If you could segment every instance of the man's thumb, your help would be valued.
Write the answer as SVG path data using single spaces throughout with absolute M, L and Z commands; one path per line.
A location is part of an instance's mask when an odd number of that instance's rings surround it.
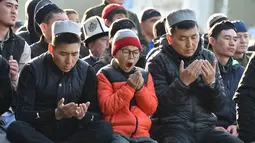
M 64 98 L 62 98 L 59 102 L 58 104 L 59 106 L 63 104 L 64 102 Z
M 13 60 L 13 56 L 11 55 L 9 58 L 9 60 Z
M 184 62 L 185 61 L 181 60 L 180 67 L 180 71 L 181 73 L 184 69 Z
M 87 109 L 90 105 L 90 102 L 86 102 Z
M 213 65 L 212 65 L 214 69 L 215 70 L 216 70 L 217 60 L 214 60 Z

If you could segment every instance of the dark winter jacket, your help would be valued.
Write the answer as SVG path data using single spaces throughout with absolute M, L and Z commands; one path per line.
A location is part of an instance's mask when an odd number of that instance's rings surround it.
M 188 86 L 184 85 L 180 79 L 180 75 L 179 70 L 181 60 L 183 60 L 185 64 L 185 68 L 193 62 L 194 60 L 199 59 L 208 60 L 211 64 L 216 59 L 213 53 L 203 48 L 200 43 L 196 51 L 193 56 L 189 57 L 184 57 L 179 54 L 166 41 L 156 55 L 149 58 L 146 65 L 146 69 L 151 73 L 153 78 L 156 92 L 159 102 L 156 117 L 158 117 L 161 124 L 166 124 L 188 128 L 192 130 L 197 130 L 205 128 L 212 127 L 216 124 L 217 118 L 212 114 L 216 112 L 219 116 L 229 114 L 229 110 L 226 103 L 226 95 L 224 94 L 224 90 L 221 76 L 219 71 L 217 68 L 216 75 L 216 79 L 214 87 L 206 85 L 203 81 L 201 75 L 191 84 Z
M 9 75 L 9 68 L 10 68 L 8 63 L 5 58 L 3 58 L 0 54 L 0 115 L 1 115 L 6 111 L 7 111 L 10 106 L 12 101 L 12 97 L 13 95 L 11 83 Z
M 231 113 L 228 115 L 225 116 L 229 116 L 227 119 L 232 119 L 230 120 L 226 120 L 226 118 L 218 118 L 218 122 L 217 125 L 226 128 L 231 125 L 234 124 L 236 124 L 236 106 L 233 100 L 233 97 L 237 88 L 239 82 L 241 78 L 244 71 L 244 69 L 237 61 L 230 58 L 228 62 L 225 66 L 222 66 L 219 62 L 219 67 L 222 78 L 223 78 L 224 90 L 228 100 L 228 104 L 230 108 Z M 217 117 L 217 114 L 216 115 Z
M 235 95 L 234 100 L 237 104 L 237 119 L 239 138 L 243 140 L 245 143 L 249 143 L 255 140 L 255 91 L 255 54 L 253 54 L 249 63 L 248 64 L 243 76 L 241 80 Z
M 47 53 L 41 55 L 31 61 L 25 65 L 21 73 L 17 90 L 19 99 L 18 104 L 16 115 L 16 119 L 24 121 L 30 124 L 37 130 L 47 137 L 54 141 L 63 141 L 68 139 L 77 129 L 83 125 L 86 126 L 86 125 L 99 119 L 100 115 L 99 116 L 100 111 L 98 106 L 97 95 L 96 76 L 94 71 L 92 67 L 82 60 L 78 60 L 76 64 L 71 71 L 65 73 L 59 70 L 59 69 L 54 63 L 51 55 L 47 51 Z M 85 103 L 88 101 L 90 102 L 90 106 L 85 116 L 82 120 L 78 120 L 74 117 L 69 119 L 62 119 L 56 122 L 55 115 L 55 110 L 59 101 L 60 101 L 62 97 L 65 99 L 64 105 L 65 104 L 72 102 L 79 104 L 80 103 Z
M 152 55 L 153 57 L 155 52 L 156 54 L 158 50 L 159 51 L 162 46 L 161 43 L 164 42 L 162 43 L 167 42 L 166 35 L 164 35 L 160 37 L 156 42 L 155 44 L 154 42 L 154 48 L 150 50 L 151 51 L 147 54 L 146 59 L 147 61 Z
M 83 60 L 93 67 L 94 65 L 94 64 L 99 60 L 95 58 L 91 55 L 90 55 L 86 56 L 86 57 L 81 60 Z
M 35 43 L 30 46 L 31 50 L 31 58 L 37 57 L 38 56 L 48 51 L 48 44 L 45 40 L 44 36 L 41 36 L 40 40 L 39 41 Z
M 18 62 L 19 66 L 19 70 L 21 70 L 23 66 L 27 61 L 31 60 L 31 51 L 28 45 L 24 40 L 24 39 L 14 33 L 13 32 L 11 28 L 10 28 L 9 32 L 8 32 L 4 41 L 0 41 L 0 55 L 2 55 L 6 60 L 10 60 L 9 59 L 12 54 L 14 60 L 15 60 Z

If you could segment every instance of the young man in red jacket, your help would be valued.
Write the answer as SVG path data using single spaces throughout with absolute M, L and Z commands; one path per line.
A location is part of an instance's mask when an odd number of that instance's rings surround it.
M 137 36 L 132 30 L 128 29 L 124 29 L 118 31 L 115 35 L 112 42 L 112 48 L 111 53 L 114 57 L 111 63 L 100 70 L 97 76 L 98 80 L 98 96 L 99 106 L 105 120 L 110 121 L 113 127 L 114 133 L 111 143 L 127 143 L 131 142 L 134 143 L 138 143 L 143 142 L 152 143 L 157 142 L 150 138 L 149 132 L 151 125 L 151 121 L 149 117 L 151 115 L 156 111 L 157 105 L 157 100 L 154 88 L 152 77 L 149 73 L 142 69 L 134 66 L 138 60 L 141 50 L 141 45 Z

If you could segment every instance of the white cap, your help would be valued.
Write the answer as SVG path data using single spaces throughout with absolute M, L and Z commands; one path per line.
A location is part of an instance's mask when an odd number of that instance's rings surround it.
M 107 36 L 109 31 L 109 30 L 108 26 L 107 28 L 102 18 L 97 16 L 92 16 L 94 17 L 91 17 L 84 22 L 83 27 L 85 38 L 85 42 L 89 40 L 93 40 L 93 37 L 101 36 L 101 35 L 103 36 Z
M 81 36 L 81 25 L 77 23 L 73 22 L 69 20 L 64 20 L 66 21 L 55 21 L 52 26 L 52 36 L 54 36 L 61 33 L 70 33 L 75 34 L 79 36 Z

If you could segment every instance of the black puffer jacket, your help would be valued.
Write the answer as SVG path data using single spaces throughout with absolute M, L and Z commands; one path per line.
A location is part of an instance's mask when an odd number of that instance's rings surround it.
M 11 104 L 12 100 L 13 93 L 12 91 L 11 82 L 9 76 L 9 70 L 10 68 L 8 63 L 5 58 L 0 55 L 0 115 L 1 115 L 6 111 L 7 111 Z
M 239 138 L 243 140 L 246 143 L 254 142 L 255 140 L 255 53 L 253 53 L 242 78 L 241 78 L 238 89 L 237 88 L 236 94 L 234 98 L 234 100 L 237 104 L 237 118 L 238 128 Z
M 189 128 L 193 130 L 206 128 L 207 126 L 213 127 L 216 123 L 216 117 L 212 114 L 217 112 L 219 116 L 229 113 L 229 110 L 225 103 L 226 103 L 226 97 L 224 91 L 222 80 L 218 68 L 217 69 L 215 88 L 205 85 L 200 75 L 190 86 L 185 86 L 181 81 L 179 77 L 179 69 L 180 61 L 183 60 L 185 64 L 185 68 L 193 62 L 194 60 L 199 59 L 207 60 L 212 64 L 215 58 L 213 53 L 203 48 L 200 43 L 197 50 L 192 57 L 184 57 L 180 55 L 169 45 L 167 41 L 163 41 L 162 49 L 158 51 L 158 53 L 148 59 L 146 66 L 146 70 L 148 70 L 152 75 L 154 82 L 156 93 L 158 98 L 159 104 L 157 112 L 156 117 L 159 117 L 160 124 L 177 124 Z
M 40 132 L 47 137 L 55 141 L 63 141 L 68 139 L 77 129 L 83 125 L 84 127 L 88 124 L 100 119 L 100 112 L 97 99 L 96 92 L 96 75 L 92 67 L 82 60 L 78 60 L 76 64 L 71 71 L 64 73 L 54 64 L 52 57 L 49 53 L 45 53 L 35 58 L 25 65 L 21 72 L 18 85 L 17 92 L 19 97 L 16 115 L 16 119 L 24 121 L 32 125 L 36 130 Z M 65 98 L 65 104 L 72 102 L 79 104 L 80 103 L 85 103 L 90 100 L 90 107 L 88 111 L 82 120 L 78 120 L 74 117 L 69 119 L 62 119 L 58 121 L 55 118 L 55 110 L 57 107 L 57 103 L 62 99 L 60 98 Z

